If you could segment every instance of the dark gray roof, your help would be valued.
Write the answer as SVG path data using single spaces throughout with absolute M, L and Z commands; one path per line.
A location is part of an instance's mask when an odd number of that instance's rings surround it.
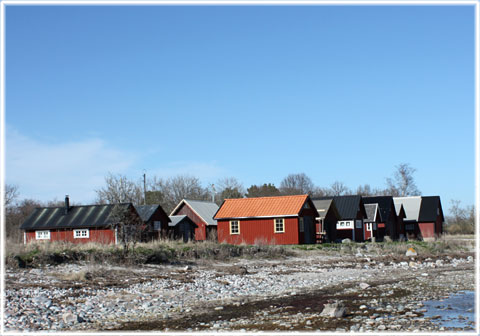
M 195 226 L 197 226 L 188 216 L 184 215 L 180 215 L 178 216 L 169 216 L 169 217 L 171 221 L 168 225 L 171 227 L 173 227 L 177 225 L 181 222 L 185 220 L 188 221 Z
M 362 199 L 362 196 L 358 195 L 347 195 L 343 196 L 334 196 L 318 197 L 313 200 L 320 200 L 333 199 L 336 207 L 338 211 L 341 218 L 339 219 L 352 219 L 357 217 L 357 213 L 360 209 L 365 215 L 365 210 Z
M 376 203 L 372 204 L 364 204 L 365 208 L 367 216 L 367 217 L 366 221 L 370 222 L 374 222 L 376 221 L 376 217 L 378 210 L 378 204 Z
M 444 221 L 443 215 L 443 211 L 441 211 L 441 204 L 439 196 L 422 196 L 422 198 L 419 216 L 418 222 L 435 222 L 437 217 L 437 210 L 438 214 L 442 216 L 442 221 Z
M 34 229 L 76 228 L 106 227 L 112 224 L 111 219 L 111 215 L 116 204 L 106 204 L 104 205 L 70 206 L 68 213 L 65 215 L 65 207 L 48 207 L 36 208 L 20 227 L 20 228 L 25 230 Z M 134 206 L 130 203 L 117 204 L 121 209 L 125 211 Z
M 365 205 L 370 204 L 378 204 L 380 213 L 381 220 L 384 224 L 388 221 L 392 208 L 395 209 L 393 198 L 392 196 L 375 196 L 371 197 L 363 197 L 363 201 Z
M 151 217 L 160 206 L 161 205 L 155 204 L 153 205 L 135 205 L 135 208 L 140 217 L 141 217 L 142 221 L 146 222 L 150 220 Z
M 197 215 L 202 218 L 204 222 L 208 225 L 217 225 L 217 221 L 213 219 L 214 216 L 220 207 L 215 203 L 207 201 L 189 200 L 183 199 L 172 212 L 171 215 L 173 215 L 180 207 L 183 203 L 188 204 Z

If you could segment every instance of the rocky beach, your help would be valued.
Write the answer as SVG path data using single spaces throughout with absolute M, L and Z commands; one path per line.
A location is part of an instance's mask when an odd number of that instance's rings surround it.
M 425 300 L 443 300 L 456 293 L 475 290 L 474 252 L 467 252 L 431 255 L 380 255 L 369 251 L 368 246 L 350 255 L 326 253 L 319 251 L 299 251 L 293 256 L 276 259 L 236 258 L 224 262 L 216 260 L 192 260 L 180 263 L 124 266 L 105 263 L 73 263 L 27 268 L 7 267 L 5 277 L 5 331 L 138 331 L 293 331 L 412 331 L 475 330 L 474 321 L 467 320 L 460 326 L 445 326 L 445 317 L 441 314 L 436 315 L 426 314 Z M 448 311 L 451 307 L 447 305 L 436 308 Z

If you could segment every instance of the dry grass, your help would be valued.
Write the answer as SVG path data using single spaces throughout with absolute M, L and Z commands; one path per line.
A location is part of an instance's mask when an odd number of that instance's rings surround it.
M 176 262 L 186 262 L 193 259 L 205 259 L 226 260 L 237 257 L 258 258 L 279 258 L 293 254 L 291 250 L 282 246 L 260 245 L 236 245 L 222 244 L 213 241 L 193 242 L 186 242 L 165 239 L 146 243 L 138 243 L 131 249 L 129 253 L 125 254 L 122 245 L 108 245 L 92 243 L 80 244 L 75 244 L 67 242 L 52 242 L 30 243 L 26 245 L 20 244 L 6 243 L 6 265 L 22 267 L 37 266 L 47 264 L 58 264 L 68 262 L 123 264 L 156 264 Z

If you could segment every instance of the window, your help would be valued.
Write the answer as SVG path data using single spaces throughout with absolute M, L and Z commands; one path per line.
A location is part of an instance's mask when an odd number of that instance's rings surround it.
M 309 209 L 310 207 L 308 203 L 306 202 L 303 207 L 305 209 Z
M 89 229 L 75 229 L 74 232 L 74 238 L 89 238 Z
M 238 220 L 232 220 L 234 221 L 230 221 L 230 234 L 240 234 L 240 225 Z
M 154 225 L 154 230 L 157 231 L 161 230 L 161 221 L 154 221 L 153 224 L 154 224 L 153 227 Z
M 363 227 L 363 223 L 362 220 L 356 220 L 356 227 L 357 229 L 361 229 Z
M 300 232 L 304 232 L 304 219 L 305 218 L 301 217 L 299 219 L 299 230 Z
M 371 223 L 366 223 L 366 229 L 367 231 L 371 231 Z
M 278 219 L 274 219 L 274 232 L 277 233 L 281 233 L 285 232 L 284 223 L 284 219 L 282 218 Z
M 354 229 L 354 221 L 338 221 L 336 226 L 338 230 L 339 229 Z
M 50 238 L 50 231 L 48 230 L 43 230 L 41 231 L 35 231 L 36 235 L 36 239 L 39 240 L 49 240 Z

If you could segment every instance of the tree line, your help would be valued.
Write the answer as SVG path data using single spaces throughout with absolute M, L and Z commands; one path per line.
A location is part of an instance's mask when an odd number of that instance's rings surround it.
M 96 195 L 95 204 L 103 204 L 132 203 L 136 205 L 147 204 L 159 204 L 169 214 L 182 199 L 214 201 L 219 205 L 227 198 L 258 197 L 287 195 L 308 194 L 312 197 L 337 196 L 354 194 L 364 196 L 379 196 L 386 195 L 395 197 L 421 195 L 414 178 L 415 169 L 408 164 L 403 163 L 396 166 L 392 176 L 385 179 L 385 188 L 374 188 L 368 184 L 360 185 L 355 189 L 351 189 L 340 181 L 336 181 L 326 187 L 321 187 L 314 184 L 311 178 L 304 173 L 290 174 L 283 178 L 278 187 L 271 183 L 265 183 L 251 186 L 247 188 L 235 177 L 228 177 L 220 179 L 214 184 L 204 187 L 199 178 L 189 175 L 179 175 L 169 178 L 149 177 L 145 182 L 145 193 L 143 179 L 133 180 L 124 175 L 108 173 L 105 179 L 105 185 L 94 191 Z M 45 202 L 29 199 L 19 200 L 19 186 L 6 184 L 5 191 L 6 237 L 21 242 L 23 238 L 19 227 L 36 207 L 49 206 L 63 206 L 63 201 L 56 200 Z M 455 233 L 474 233 L 474 216 L 473 206 L 462 208 L 458 201 L 452 201 L 451 214 L 447 219 L 446 230 Z
M 327 187 L 316 186 L 310 177 L 304 173 L 290 174 L 283 178 L 278 187 L 271 183 L 252 185 L 247 189 L 236 177 L 227 177 L 219 180 L 214 184 L 204 188 L 199 178 L 188 175 L 179 175 L 165 179 L 154 176 L 146 180 L 146 192 L 144 193 L 143 180 L 129 180 L 126 176 L 118 174 L 108 174 L 105 178 L 105 185 L 96 191 L 96 203 L 112 203 L 131 202 L 135 204 L 160 204 L 169 213 L 182 199 L 205 200 L 214 200 L 217 204 L 221 204 L 223 200 L 229 198 L 258 197 L 288 195 L 307 194 L 313 197 L 336 196 L 355 194 L 364 196 L 383 195 L 400 196 L 421 195 L 412 176 L 416 170 L 407 164 L 399 164 L 391 178 L 386 179 L 386 188 L 372 188 L 369 184 L 361 185 L 353 190 L 349 188 L 342 182 L 336 181 Z

